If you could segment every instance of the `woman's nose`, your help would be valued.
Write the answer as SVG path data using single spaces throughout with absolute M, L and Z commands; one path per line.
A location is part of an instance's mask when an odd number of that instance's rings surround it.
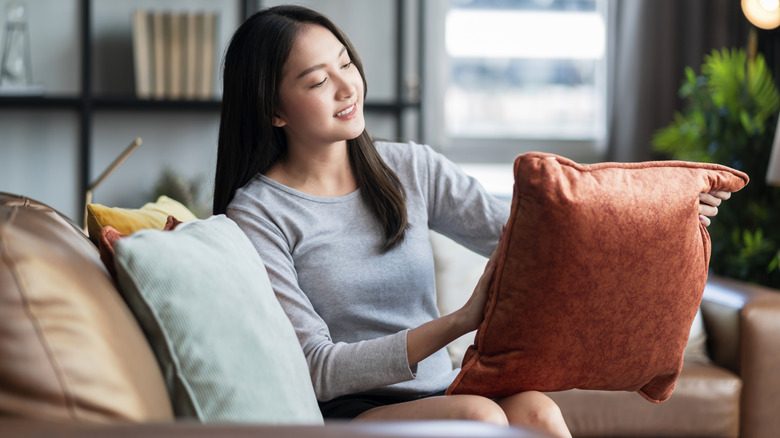
M 337 85 L 337 99 L 346 99 L 351 97 L 355 94 L 356 90 L 356 86 L 353 81 L 349 74 L 345 73 L 340 73 L 336 79 Z

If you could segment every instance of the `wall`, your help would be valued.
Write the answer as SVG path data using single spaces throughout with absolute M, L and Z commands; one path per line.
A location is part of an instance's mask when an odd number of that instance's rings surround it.
M 14 110 L 0 108 L 0 190 L 15 193 L 21 193 L 52 204 L 67 214 L 73 216 L 77 204 L 78 178 L 78 125 L 75 113 L 65 110 Z M 27 2 L 29 22 L 33 78 L 34 82 L 45 84 L 48 93 L 55 95 L 73 95 L 79 92 L 79 66 L 81 62 L 77 37 L 79 30 L 77 3 L 73 0 L 35 0 Z M 5 23 L 5 4 L 3 3 L 0 23 Z

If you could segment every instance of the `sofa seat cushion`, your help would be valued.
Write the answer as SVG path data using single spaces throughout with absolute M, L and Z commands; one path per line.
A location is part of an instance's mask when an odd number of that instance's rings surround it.
M 0 193 L 0 416 L 24 417 L 35 419 L 95 422 L 173 420 L 172 411 L 160 370 L 138 324 L 118 293 L 100 259 L 96 248 L 72 222 L 51 208 L 26 198 Z
M 673 395 L 663 404 L 650 404 L 630 392 L 575 390 L 547 393 L 558 404 L 573 435 L 580 437 L 679 437 L 684 436 L 737 437 L 739 429 L 740 399 L 742 383 L 738 377 L 729 371 L 714 365 L 696 363 L 684 365 Z

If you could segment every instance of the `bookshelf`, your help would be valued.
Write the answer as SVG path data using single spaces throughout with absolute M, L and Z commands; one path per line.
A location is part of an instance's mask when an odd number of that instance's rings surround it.
M 80 34 L 76 36 L 81 57 L 78 76 L 78 91 L 66 95 L 0 96 L 0 110 L 47 110 L 65 111 L 75 115 L 77 142 L 76 176 L 78 180 L 76 186 L 79 191 L 75 199 L 80 199 L 95 176 L 91 170 L 91 163 L 97 150 L 93 142 L 93 134 L 99 120 L 97 116 L 109 112 L 125 114 L 150 112 L 169 114 L 189 113 L 204 114 L 218 118 L 221 102 L 217 97 L 209 99 L 143 99 L 136 97 L 135 93 L 126 89 L 113 90 L 108 85 L 96 91 L 95 63 L 108 62 L 104 59 L 96 59 L 94 40 L 95 18 L 95 3 L 101 0 L 76 0 Z M 416 35 L 422 35 L 422 0 L 394 0 L 395 18 L 394 27 L 396 52 L 392 53 L 395 79 L 393 96 L 379 101 L 368 99 L 365 106 L 367 116 L 374 114 L 393 119 L 396 137 L 403 138 L 412 128 L 419 138 L 423 129 L 420 98 L 408 96 L 404 79 L 408 73 L 408 55 L 405 48 L 423 46 L 408 39 L 410 15 L 410 7 L 416 9 Z M 238 2 L 239 22 L 266 5 L 259 0 L 232 0 Z M 416 73 L 421 78 L 422 54 L 419 50 Z M 416 114 L 416 129 L 409 126 L 409 112 Z M 82 206 L 74 206 L 73 211 L 81 211 Z M 72 217 L 78 222 L 84 218 Z

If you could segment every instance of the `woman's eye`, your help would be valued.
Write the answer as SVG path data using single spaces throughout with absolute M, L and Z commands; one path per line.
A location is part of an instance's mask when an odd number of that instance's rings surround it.
M 309 87 L 312 88 L 316 88 L 320 87 L 326 82 L 327 78 L 326 78 L 321 81 Z
M 353 62 L 351 61 L 342 66 L 342 69 L 346 69 L 352 66 Z

